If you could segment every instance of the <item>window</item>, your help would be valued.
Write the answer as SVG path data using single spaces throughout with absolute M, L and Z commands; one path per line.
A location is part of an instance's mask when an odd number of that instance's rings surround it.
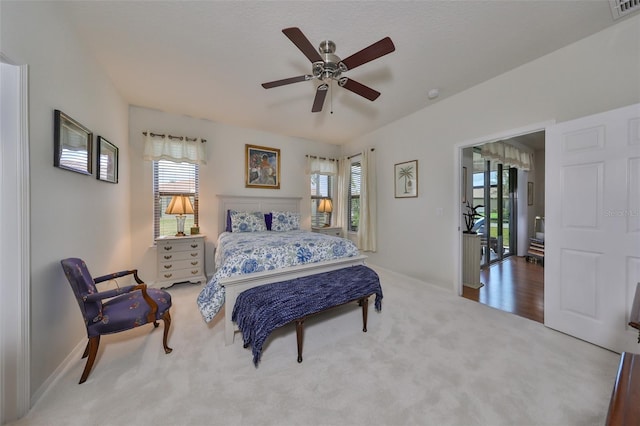
M 357 232 L 360 218 L 360 200 L 361 178 L 362 170 L 360 161 L 351 162 L 350 175 L 349 198 L 348 208 L 349 226 L 349 231 Z
M 154 218 L 154 239 L 162 236 L 175 235 L 177 228 L 177 223 L 174 215 L 166 215 L 165 211 L 174 195 L 189 195 L 194 209 L 194 215 L 186 215 L 185 230 L 193 226 L 197 226 L 198 222 L 199 172 L 199 167 L 197 164 L 185 163 L 180 163 L 164 160 L 153 161 Z
M 318 211 L 322 199 L 327 199 L 332 200 L 332 195 L 333 177 L 329 175 L 317 173 L 311 175 L 311 210 L 312 226 L 316 227 L 320 227 L 326 224 L 331 224 L 331 212 L 326 213 Z

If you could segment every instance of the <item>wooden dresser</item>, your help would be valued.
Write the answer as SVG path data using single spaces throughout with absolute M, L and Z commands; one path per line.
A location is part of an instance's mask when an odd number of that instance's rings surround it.
M 156 239 L 157 255 L 157 275 L 156 286 L 161 286 L 161 288 L 166 288 L 178 283 L 202 283 L 206 281 L 204 250 L 204 242 L 205 236 L 200 234 L 181 237 L 166 236 Z

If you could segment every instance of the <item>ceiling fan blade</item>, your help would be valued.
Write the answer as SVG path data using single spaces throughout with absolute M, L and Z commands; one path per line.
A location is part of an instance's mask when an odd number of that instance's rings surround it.
M 350 70 L 385 55 L 395 51 L 395 47 L 392 41 L 389 37 L 385 37 L 385 38 L 365 48 L 342 60 L 341 62 L 346 66 L 347 70 Z
M 339 85 L 371 101 L 373 101 L 380 96 L 380 92 L 377 91 L 369 87 L 351 79 L 344 77 L 339 80 Z
M 318 86 L 314 100 L 313 106 L 312 108 L 312 112 L 319 112 L 322 110 L 324 101 L 326 97 L 328 90 L 328 85 L 326 84 L 322 84 Z
M 262 87 L 266 89 L 277 87 L 294 83 L 304 81 L 308 81 L 313 77 L 310 75 L 303 75 L 299 76 L 280 80 L 264 83 L 262 83 Z
M 321 61 L 323 60 L 318 51 L 310 42 L 298 27 L 294 27 L 282 29 L 282 31 L 298 48 L 312 63 L 315 62 Z

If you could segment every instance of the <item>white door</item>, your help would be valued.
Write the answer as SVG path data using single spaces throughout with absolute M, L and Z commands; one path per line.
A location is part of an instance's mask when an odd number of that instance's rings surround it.
M 557 124 L 549 128 L 546 137 L 546 154 L 545 289 L 545 324 L 549 327 L 614 351 L 638 351 L 637 332 L 627 326 L 636 285 L 640 280 L 640 104 Z

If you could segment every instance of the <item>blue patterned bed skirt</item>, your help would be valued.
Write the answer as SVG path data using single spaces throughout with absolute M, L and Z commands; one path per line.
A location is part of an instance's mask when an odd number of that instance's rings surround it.
M 242 333 L 245 347 L 252 346 L 253 364 L 258 365 L 262 351 L 263 344 L 272 331 L 297 319 L 352 301 L 375 294 L 375 310 L 381 311 L 382 291 L 377 273 L 366 266 L 359 265 L 351 267 L 252 288 L 241 293 L 237 298 L 232 315 L 232 320 L 237 323 Z

